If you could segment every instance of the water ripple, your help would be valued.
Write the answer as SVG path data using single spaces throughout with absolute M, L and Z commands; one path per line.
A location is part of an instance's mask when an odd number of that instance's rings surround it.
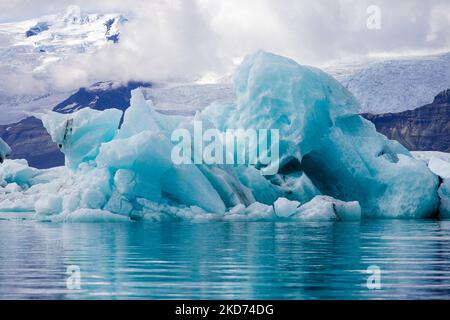
M 191 224 L 187 223 L 79 224 L 53 224 L 24 221 L 18 219 L 0 220 L 0 299 L 247 299 L 450 299 L 450 226 L 448 222 L 426 221 L 368 221 L 359 223 L 270 223 L 266 222 L 210 223 Z M 81 290 L 69 290 L 66 285 L 68 265 L 78 265 L 81 271 Z M 381 268 L 381 290 L 369 290 L 366 285 L 368 276 L 367 269 L 371 264 Z

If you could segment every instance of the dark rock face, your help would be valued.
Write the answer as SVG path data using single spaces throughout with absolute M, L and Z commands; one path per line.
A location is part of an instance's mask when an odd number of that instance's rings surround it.
M 49 29 L 49 27 L 48 23 L 44 22 L 39 22 L 25 33 L 26 37 L 29 37 L 34 36 L 40 33 Z
M 105 25 L 107 29 L 106 34 L 106 39 L 114 43 L 118 43 L 120 39 L 120 32 L 117 30 L 113 30 L 113 27 L 114 23 L 124 24 L 125 23 L 129 20 L 122 16 L 120 16 L 109 20 L 105 22 Z
M 129 106 L 131 95 L 131 91 L 139 87 L 150 87 L 150 83 L 136 82 L 128 82 L 127 84 L 118 86 L 110 82 L 99 82 L 88 88 L 81 88 L 75 93 L 67 99 L 63 101 L 53 108 L 53 111 L 65 114 L 72 113 L 78 110 L 88 107 L 97 110 L 102 110 L 114 108 L 121 110 L 126 110 Z
M 107 36 L 107 40 L 112 42 L 114 43 L 118 43 L 119 41 L 119 39 L 120 35 L 118 34 L 113 34 L 115 35 Z
M 386 136 L 390 139 L 398 141 L 408 149 L 412 151 L 435 151 L 450 152 L 450 90 L 446 90 L 437 95 L 432 103 L 415 109 L 397 113 L 391 113 L 375 115 L 371 114 L 363 114 L 362 116 L 374 123 L 378 131 Z
M 116 43 L 119 41 L 120 33 L 111 34 L 111 30 L 113 23 L 114 25 L 115 19 L 110 19 L 105 23 L 106 29 L 107 27 L 106 37 L 108 41 L 113 41 L 111 42 Z
M 9 158 L 14 159 L 26 159 L 29 163 L 30 166 L 43 169 L 58 166 L 64 165 L 64 156 L 53 141 L 43 126 L 42 121 L 34 117 L 29 117 L 17 123 L 6 125 L 0 125 L 0 136 L 10 145 L 12 152 Z
M 450 89 L 448 89 L 438 94 L 435 98 L 433 104 L 450 104 Z
M 12 154 L 8 157 L 14 159 L 26 159 L 30 166 L 43 169 L 64 165 L 64 156 L 49 135 L 43 126 L 42 121 L 34 117 L 29 117 L 17 123 L 5 125 L 0 125 L 0 137 L 12 148 Z M 66 114 L 74 112 L 87 107 L 98 110 L 103 110 L 113 108 L 125 110 L 129 107 L 131 95 L 131 91 L 139 87 L 147 87 L 151 84 L 138 82 L 131 82 L 127 84 L 118 86 L 111 83 L 98 83 L 91 87 L 87 88 L 81 88 L 77 92 L 61 103 L 54 107 L 53 111 Z

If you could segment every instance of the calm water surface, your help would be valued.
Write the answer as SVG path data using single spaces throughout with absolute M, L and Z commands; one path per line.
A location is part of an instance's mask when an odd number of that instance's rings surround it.
M 357 223 L 268 223 L 264 222 L 208 223 L 70 223 L 66 224 L 44 223 L 10 217 L 0 219 L 0 299 L 406 299 L 450 299 L 450 222 L 430 221 L 368 221 Z M 66 288 L 67 268 L 71 265 L 78 265 L 81 271 L 81 290 L 70 290 Z M 366 285 L 368 275 L 365 271 L 371 264 L 381 267 L 381 290 L 369 290 Z

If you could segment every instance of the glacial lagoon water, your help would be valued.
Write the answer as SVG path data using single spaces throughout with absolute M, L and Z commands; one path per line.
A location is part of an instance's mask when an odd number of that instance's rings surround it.
M 403 221 L 375 220 L 351 223 L 235 222 L 192 223 L 184 222 L 160 223 L 140 222 L 126 223 L 44 223 L 22 218 L 23 214 L 4 214 L 0 214 L 0 299 L 450 299 L 450 221 Z M 375 265 L 381 269 L 381 290 L 367 289 L 367 267 Z M 74 265 L 80 268 L 80 289 L 68 289 L 66 269 Z

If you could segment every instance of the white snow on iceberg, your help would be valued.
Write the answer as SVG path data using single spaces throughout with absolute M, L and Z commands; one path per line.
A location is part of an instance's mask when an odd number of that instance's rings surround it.
M 432 157 L 429 162 L 428 166 L 432 172 L 438 176 L 439 176 L 444 179 L 450 179 L 450 162 L 445 161 L 438 158 Z
M 416 158 L 421 160 L 425 162 L 428 166 L 431 171 L 440 178 L 441 184 L 438 191 L 439 197 L 440 198 L 439 217 L 441 219 L 450 219 L 450 154 L 441 152 L 429 151 L 427 152 L 421 151 L 413 153 Z
M 361 207 L 357 201 L 347 202 L 337 200 L 327 196 L 317 196 L 312 200 L 299 208 L 294 217 L 299 220 L 308 221 L 356 221 L 361 219 Z
M 0 179 L 9 191 L 0 191 L 0 212 L 25 207 L 36 212 L 38 219 L 62 221 L 87 220 L 98 220 L 103 213 L 134 219 L 164 220 L 169 219 L 209 220 L 222 219 L 265 220 L 269 219 L 324 220 L 354 220 L 363 217 L 408 218 L 425 218 L 433 216 L 439 208 L 438 179 L 428 168 L 424 162 L 414 159 L 405 148 L 377 133 L 373 125 L 357 115 L 358 105 L 352 95 L 332 77 L 317 69 L 300 65 L 289 59 L 261 51 L 246 58 L 236 73 L 234 80 L 236 103 L 214 103 L 194 116 L 174 116 L 158 114 L 138 89 L 133 91 L 130 109 L 125 112 L 122 125 L 118 128 L 122 114 L 117 110 L 97 111 L 86 109 L 67 115 L 50 113 L 43 117 L 45 127 L 66 156 L 67 167 L 44 171 L 28 168 L 24 162 L 10 161 L 0 173 Z M 171 160 L 171 132 L 180 128 L 193 132 L 194 121 L 202 121 L 206 126 L 224 131 L 228 129 L 278 129 L 280 134 L 280 154 L 278 174 L 263 177 L 261 165 L 175 165 Z

